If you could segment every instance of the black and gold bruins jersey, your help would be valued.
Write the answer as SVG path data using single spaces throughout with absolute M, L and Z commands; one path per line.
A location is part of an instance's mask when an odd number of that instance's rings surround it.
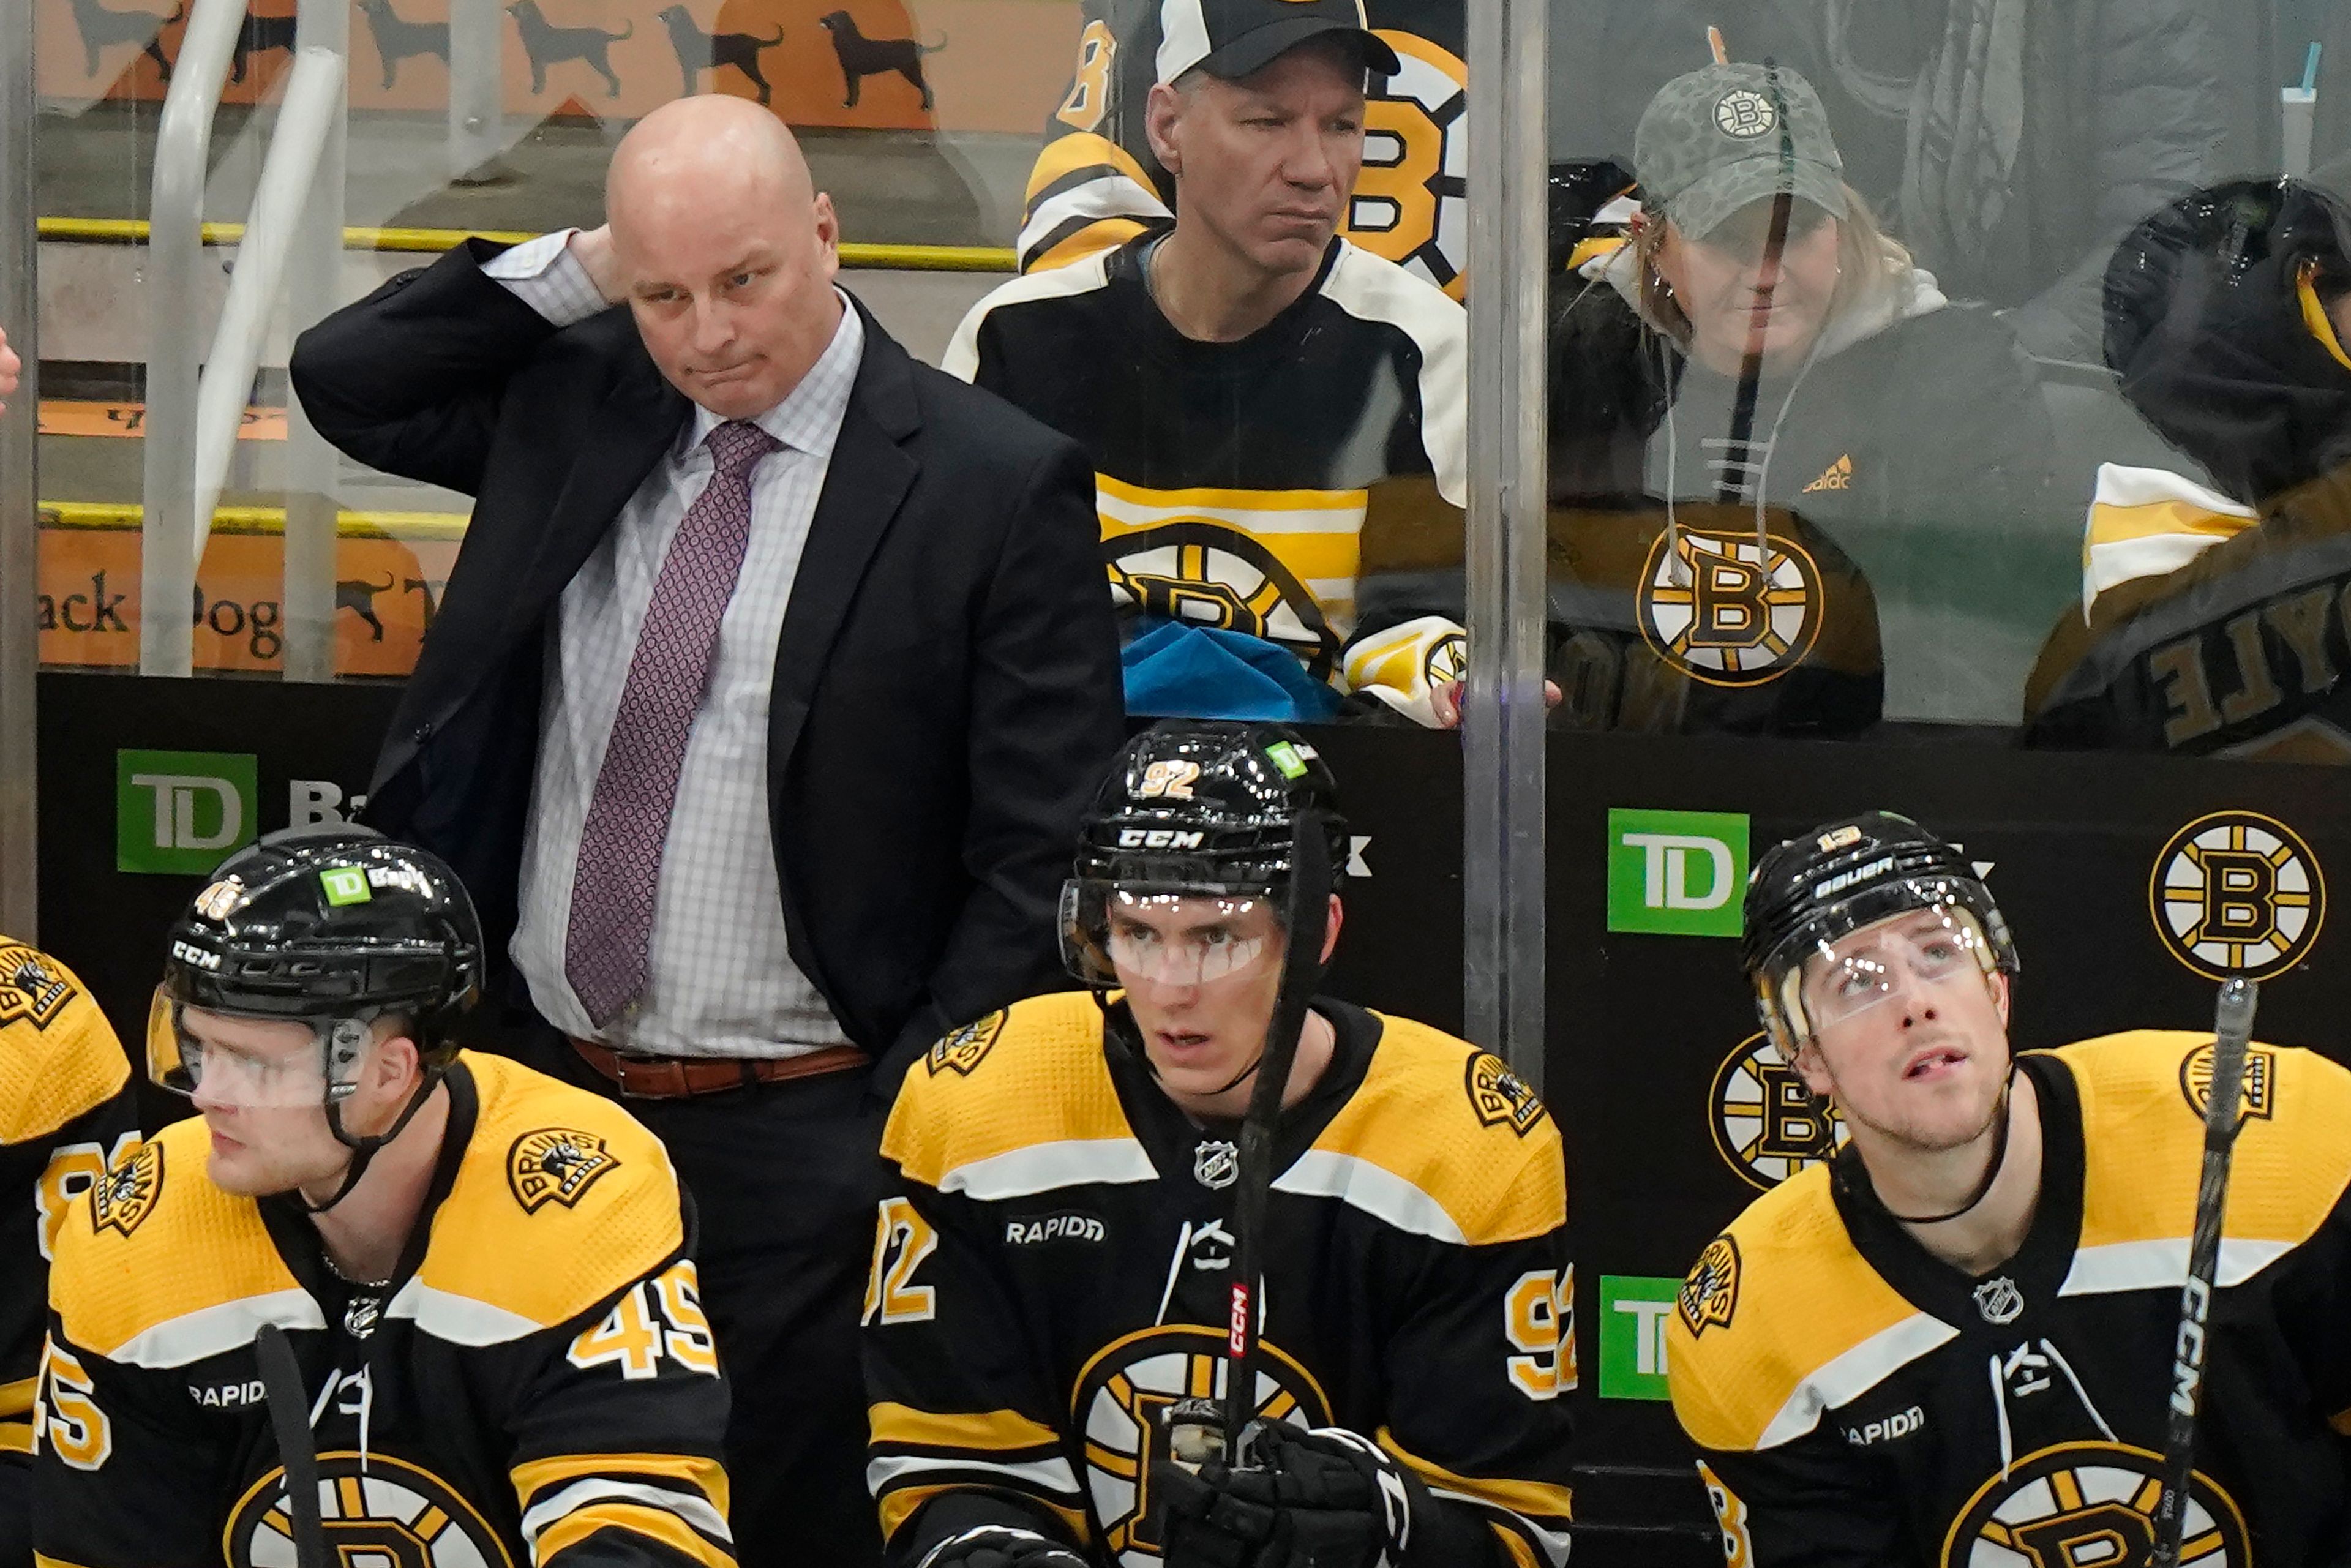
M 420 1222 L 391 1281 L 376 1288 L 339 1280 L 296 1199 L 235 1197 L 207 1180 L 205 1124 L 172 1124 L 75 1205 L 59 1235 L 38 1405 L 37 1544 L 43 1568 L 290 1568 L 294 1560 L 283 1475 L 254 1344 L 265 1325 L 285 1330 L 299 1365 L 318 1455 L 329 1551 L 348 1564 L 379 1560 L 410 1568 L 505 1568 L 564 1563 L 732 1566 L 726 1478 L 718 1455 L 728 1405 L 689 1253 L 689 1217 L 664 1148 L 614 1103 L 498 1059 L 465 1052 L 447 1073 L 448 1126 Z
M 1333 240 L 1311 287 L 1270 323 L 1238 343 L 1208 343 L 1184 338 L 1152 301 L 1141 256 L 1157 232 L 1123 246 L 1002 285 L 972 308 L 950 344 L 942 368 L 998 393 L 1081 444 L 1096 468 L 1098 508 L 1112 591 L 1123 611 L 1248 633 L 1288 646 L 1321 675 L 1332 673 L 1351 626 L 1366 516 L 1381 526 L 1458 534 L 1466 491 L 1466 326 L 1462 308 L 1399 268 L 1342 240 Z
M 33 1441 L 32 1413 L 42 1337 L 48 1259 L 72 1198 L 137 1146 L 128 1060 L 107 1019 L 73 973 L 45 954 L 0 936 L 0 1563 L 19 1563 L 30 1555 L 29 1511 L 26 1494 Z
M 2020 1057 L 2041 1107 L 2043 1181 L 2031 1230 L 2015 1258 L 1977 1279 L 1934 1260 L 1889 1218 L 1844 1157 L 1804 1171 L 1762 1197 L 1706 1249 L 1685 1282 L 1668 1333 L 1668 1367 L 1675 1413 L 1697 1446 L 1730 1563 L 1760 1568 L 2122 1568 L 2148 1560 L 2202 1145 L 2201 1106 L 2210 1072 L 2210 1036 L 2141 1030 Z M 2209 1338 L 2183 1563 L 2343 1568 L 2351 1547 L 2351 1073 L 2313 1052 L 2255 1044 L 2249 1060 Z
M 1461 0 L 1364 0 L 1369 26 L 1395 50 L 1402 68 L 1395 77 L 1371 77 L 1365 110 L 1364 161 L 1343 231 L 1353 243 L 1461 299 L 1468 248 L 1467 183 L 1466 6 Z M 1159 0 L 1087 0 L 1071 88 L 1046 124 L 1046 141 L 1029 179 L 1018 249 L 1021 271 L 1047 270 L 1111 250 L 1172 215 L 1173 182 L 1150 151 L 1144 130 L 1144 103 L 1157 77 L 1163 23 Z
M 1221 1390 L 1237 1163 L 1237 1125 L 1199 1125 L 1175 1108 L 1134 1052 L 1111 1045 L 1094 997 L 1081 993 L 1036 998 L 948 1036 L 908 1076 L 883 1139 L 893 1179 L 882 1207 L 864 1319 L 873 1485 L 893 1563 L 914 1563 L 939 1539 L 992 1521 L 1057 1534 L 1107 1568 L 1148 1568 L 1161 1560 L 1149 1481 L 1169 1403 Z M 1576 1385 L 1562 1144 L 1540 1101 L 1496 1059 L 1424 1026 L 1319 999 L 1340 1043 L 1322 1082 L 1283 1119 L 1269 1207 L 1258 1407 L 1266 1416 L 1373 1437 L 1426 1479 L 1459 1548 L 1431 1562 L 1558 1568 L 1570 1519 L 1568 1394 Z

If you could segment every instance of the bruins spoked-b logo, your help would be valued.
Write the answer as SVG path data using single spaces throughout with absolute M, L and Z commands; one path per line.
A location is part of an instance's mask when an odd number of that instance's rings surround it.
M 925 1062 L 930 1077 L 949 1070 L 967 1077 L 978 1066 L 1003 1030 L 1008 1015 L 1005 1009 L 998 1009 L 972 1023 L 958 1028 L 933 1045 Z
M 574 1129 L 549 1128 L 523 1134 L 510 1148 L 507 1171 L 511 1191 L 526 1211 L 534 1212 L 550 1201 L 574 1207 L 590 1187 L 620 1163 L 601 1136 Z
M 1125 1568 L 1154 1568 L 1163 1559 L 1148 1487 L 1152 1464 L 1166 1453 L 1163 1414 L 1183 1399 L 1220 1396 L 1228 1364 L 1225 1331 L 1194 1325 L 1170 1325 L 1125 1335 L 1094 1355 L 1079 1375 L 1071 1406 L 1076 1424 L 1085 1434 L 1085 1481 L 1112 1556 Z M 1310 1373 L 1272 1343 L 1260 1342 L 1255 1402 L 1258 1416 L 1309 1427 L 1331 1425 L 1328 1400 Z
M 1740 1042 L 1719 1067 L 1710 1089 L 1711 1127 L 1717 1148 L 1733 1170 L 1756 1187 L 1769 1189 L 1807 1166 L 1832 1158 L 1849 1135 L 1844 1121 L 1828 1103 L 1815 1098 L 1768 1035 L 1758 1031 Z
M 1547 1112 L 1541 1099 L 1527 1082 L 1516 1075 L 1500 1060 L 1487 1052 L 1477 1052 L 1468 1060 L 1467 1087 L 1473 1111 L 1484 1126 L 1510 1125 L 1521 1138 L 1541 1123 Z
M 112 1166 L 93 1183 L 89 1192 L 93 1233 L 110 1228 L 128 1238 L 152 1210 L 160 1196 L 163 1176 L 164 1146 L 158 1141 L 147 1141 L 120 1164 Z
M 1775 536 L 1682 528 L 1661 533 L 1644 565 L 1638 592 L 1639 620 L 1645 639 L 1671 665 L 1706 685 L 1750 687 L 1776 680 L 1801 664 L 1817 638 L 1823 620 L 1824 596 L 1819 569 L 1802 548 Z
M 332 1452 L 319 1456 L 321 1526 L 329 1560 L 349 1568 L 514 1568 L 505 1546 L 475 1509 L 443 1480 L 419 1467 L 375 1452 L 363 1458 L 355 1452 Z M 234 1509 L 223 1538 L 229 1568 L 298 1568 L 282 1468 L 256 1481 Z
M 1953 1521 L 1945 1542 L 1939 1568 L 2126 1568 L 2149 1561 L 2155 1539 L 2154 1519 L 2162 1492 L 2160 1455 L 2133 1447 L 2101 1440 L 2056 1445 L 2029 1455 L 1987 1480 Z M 2224 1490 L 2198 1471 L 2189 1485 L 2179 1563 L 2203 1568 L 2249 1568 L 2248 1542 L 2242 1514 Z
M 2305 842 L 2283 823 L 2252 811 L 2228 810 L 2201 817 L 2180 830 L 2157 856 L 2149 884 L 2149 909 L 2159 938 L 2177 959 L 2199 975 L 2218 980 L 2238 975 L 2261 979 L 2290 968 L 2305 957 L 2320 934 L 2325 914 L 2325 885 L 2317 859 Z
M 1131 605 L 1144 614 L 1209 628 L 1237 632 L 1280 643 L 1305 660 L 1317 674 L 1328 675 L 1341 645 L 1311 590 L 1270 550 L 1245 532 L 1217 521 L 1176 521 L 1106 541 L 1104 549 L 1114 604 Z

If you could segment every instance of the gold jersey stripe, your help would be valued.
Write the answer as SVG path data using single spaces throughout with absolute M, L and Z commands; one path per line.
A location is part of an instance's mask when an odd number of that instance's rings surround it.
M 1269 530 L 1229 518 L 1201 519 L 1251 538 L 1269 549 L 1303 586 L 1320 580 L 1334 580 L 1343 586 L 1351 601 L 1360 561 L 1359 541 L 1353 534 L 1293 533 Z M 1107 542 L 1141 535 L 1171 520 L 1160 517 L 1142 524 L 1122 525 L 1104 516 L 1102 538 Z M 1317 593 L 1318 601 L 1328 605 L 1329 595 Z M 1198 549 L 1196 543 L 1181 548 Z
M 34 1448 L 32 1424 L 26 1419 L 0 1420 L 0 1455 L 10 1454 L 31 1455 Z
M 684 1454 L 628 1453 L 598 1453 L 556 1456 L 526 1462 L 513 1469 L 511 1478 L 519 1505 L 526 1513 L 537 1494 L 570 1480 L 595 1476 L 659 1478 L 690 1486 L 705 1497 L 723 1517 L 729 1510 L 729 1480 L 722 1464 L 715 1458 Z
M 34 1558 L 35 1568 L 83 1568 L 80 1564 L 37 1552 Z
M 2351 1437 L 2351 1408 L 2347 1408 L 2327 1418 L 2329 1426 L 2340 1434 Z
M 912 1179 L 937 1189 L 953 1172 L 995 1157 L 1050 1144 L 1134 1142 L 1102 1053 L 1101 1012 L 1090 992 L 1063 992 L 1030 998 L 1012 1006 L 991 1049 L 969 1071 L 933 1071 L 925 1058 L 910 1071 L 885 1127 L 881 1151 Z
M 31 963 L 44 972 L 47 984 L 30 993 L 12 986 L 8 994 L 16 1000 L 14 1013 L 0 1016 L 0 1145 L 24 1144 L 54 1132 L 119 1093 L 129 1079 L 129 1061 L 109 1021 L 73 972 L 47 955 L 0 935 L 0 975 Z
M 1133 155 L 1114 141 L 1094 133 L 1076 132 L 1058 138 L 1042 148 L 1025 186 L 1024 201 L 1033 202 L 1042 190 L 1069 174 L 1090 167 L 1105 166 L 1132 180 L 1146 193 L 1155 193 L 1157 187 Z
M 1505 1552 L 1514 1568 L 1547 1568 L 1539 1563 L 1533 1548 L 1519 1533 L 1498 1522 L 1489 1521 L 1489 1526 L 1501 1542 Z
M 417 1279 L 422 1285 L 549 1327 L 567 1322 L 662 1263 L 682 1246 L 684 1229 L 677 1184 L 662 1145 L 614 1102 L 535 1072 L 507 1059 L 469 1051 L 461 1053 L 479 1093 L 478 1123 L 442 1212 L 463 1221 L 437 1226 Z M 511 1189 L 508 1157 L 522 1138 L 548 1129 L 565 1129 L 598 1139 L 614 1164 L 581 1190 L 573 1204 L 549 1200 L 528 1209 Z
M 1566 1202 L 1562 1147 L 1555 1125 L 1546 1115 L 1522 1134 L 1508 1124 L 1482 1124 L 1467 1087 L 1474 1047 L 1416 1021 L 1379 1014 L 1384 1032 L 1364 1082 L 1317 1137 L 1313 1149 L 1364 1161 L 1409 1185 L 1446 1211 L 1468 1245 L 1488 1245 L 1546 1236 L 1565 1223 Z
M 1815 1164 L 1760 1197 L 1729 1227 L 1740 1260 L 1727 1322 L 1706 1322 L 1696 1335 L 1679 1311 L 1667 1317 L 1667 1366 L 1675 1415 L 1700 1448 L 1740 1452 L 1754 1448 L 1794 1395 L 1817 1372 L 1919 1314 L 1854 1249 L 1829 1192 L 1830 1167 Z
M 2210 1044 L 2210 1036 L 2189 1031 L 2139 1030 L 2067 1045 L 2052 1053 L 2070 1068 L 2080 1091 L 2087 1157 L 2080 1249 L 2184 1238 L 2187 1218 L 2175 1194 L 2194 1189 L 2205 1134 L 2199 1110 L 2181 1085 L 2189 1056 Z M 2341 1133 L 2351 1122 L 2351 1071 L 2307 1051 L 2257 1044 L 2252 1051 L 2275 1076 L 2267 1094 L 2272 1114 L 2247 1117 L 2234 1149 L 2224 1234 L 2227 1239 L 2300 1245 L 2315 1233 L 2351 1186 L 2351 1147 Z
M 37 1383 L 37 1376 L 0 1384 L 0 1419 L 22 1416 L 33 1408 Z
M 1464 1477 L 1404 1448 L 1384 1425 L 1375 1434 L 1380 1446 L 1433 1486 L 1474 1497 L 1532 1520 L 1573 1521 L 1573 1490 L 1564 1485 L 1508 1479 L 1475 1479 Z
M 2317 267 L 2315 261 L 2304 261 L 2297 277 L 2297 293 L 2303 319 L 2308 329 L 2335 361 L 2346 370 L 2351 370 L 2351 354 L 2347 354 L 2336 333 L 2334 323 L 2315 287 Z
M 1098 491 L 1110 499 L 1134 508 L 1194 515 L 1203 512 L 1229 511 L 1249 514 L 1280 511 L 1332 512 L 1362 507 L 1369 493 L 1366 489 L 1248 489 L 1208 486 L 1165 489 L 1139 486 L 1099 471 L 1096 476 Z
M 1040 255 L 1027 268 L 1031 272 L 1042 272 L 1071 265 L 1101 253 L 1115 249 L 1145 230 L 1146 225 L 1140 221 L 1124 218 L 1103 218 L 1077 230 Z
M 699 1533 L 678 1516 L 653 1506 L 617 1500 L 600 1500 L 575 1511 L 541 1531 L 534 1546 L 534 1563 L 548 1564 L 567 1549 L 604 1529 L 614 1529 L 660 1542 L 707 1568 L 735 1568 L 735 1561 L 730 1552 Z
M 874 1444 L 909 1444 L 940 1448 L 1000 1451 L 1058 1446 L 1059 1437 L 1052 1429 L 1010 1409 L 974 1413 L 946 1414 L 923 1411 L 887 1400 L 869 1406 L 869 1419 Z

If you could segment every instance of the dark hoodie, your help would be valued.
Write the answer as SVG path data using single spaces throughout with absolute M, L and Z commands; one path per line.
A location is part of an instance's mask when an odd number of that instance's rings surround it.
M 2325 183 L 2288 180 L 2229 183 L 2183 198 L 2149 218 L 2119 248 L 2106 276 L 2107 358 L 2131 403 L 2154 428 L 2208 470 L 2221 489 L 2259 514 L 2260 522 L 2174 571 L 2100 596 L 2089 622 L 2067 616 L 2045 649 L 2032 682 L 2029 741 L 2043 745 L 2229 754 L 2351 763 L 2351 645 L 2344 594 L 2351 590 L 2351 362 L 2325 312 L 2325 298 L 2351 285 L 2351 206 Z

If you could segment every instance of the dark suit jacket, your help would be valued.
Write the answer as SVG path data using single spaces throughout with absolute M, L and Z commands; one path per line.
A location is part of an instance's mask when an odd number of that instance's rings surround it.
M 996 398 L 914 361 L 862 308 L 864 351 L 784 619 L 771 692 L 768 767 L 773 841 L 791 955 L 856 1042 L 897 1067 L 946 1030 L 1059 980 L 1054 913 L 1079 811 L 1123 732 L 1116 634 L 1100 556 L 1091 467 L 1077 446 Z M 501 966 L 517 915 L 520 852 L 533 783 L 547 627 L 562 591 L 690 415 L 692 405 L 657 373 L 624 307 L 559 331 L 478 268 L 501 247 L 474 240 L 429 268 L 402 276 L 300 336 L 290 374 L 308 418 L 342 452 L 372 467 L 475 496 L 473 520 L 373 776 L 368 819 L 447 858 L 477 897 L 494 963 Z

